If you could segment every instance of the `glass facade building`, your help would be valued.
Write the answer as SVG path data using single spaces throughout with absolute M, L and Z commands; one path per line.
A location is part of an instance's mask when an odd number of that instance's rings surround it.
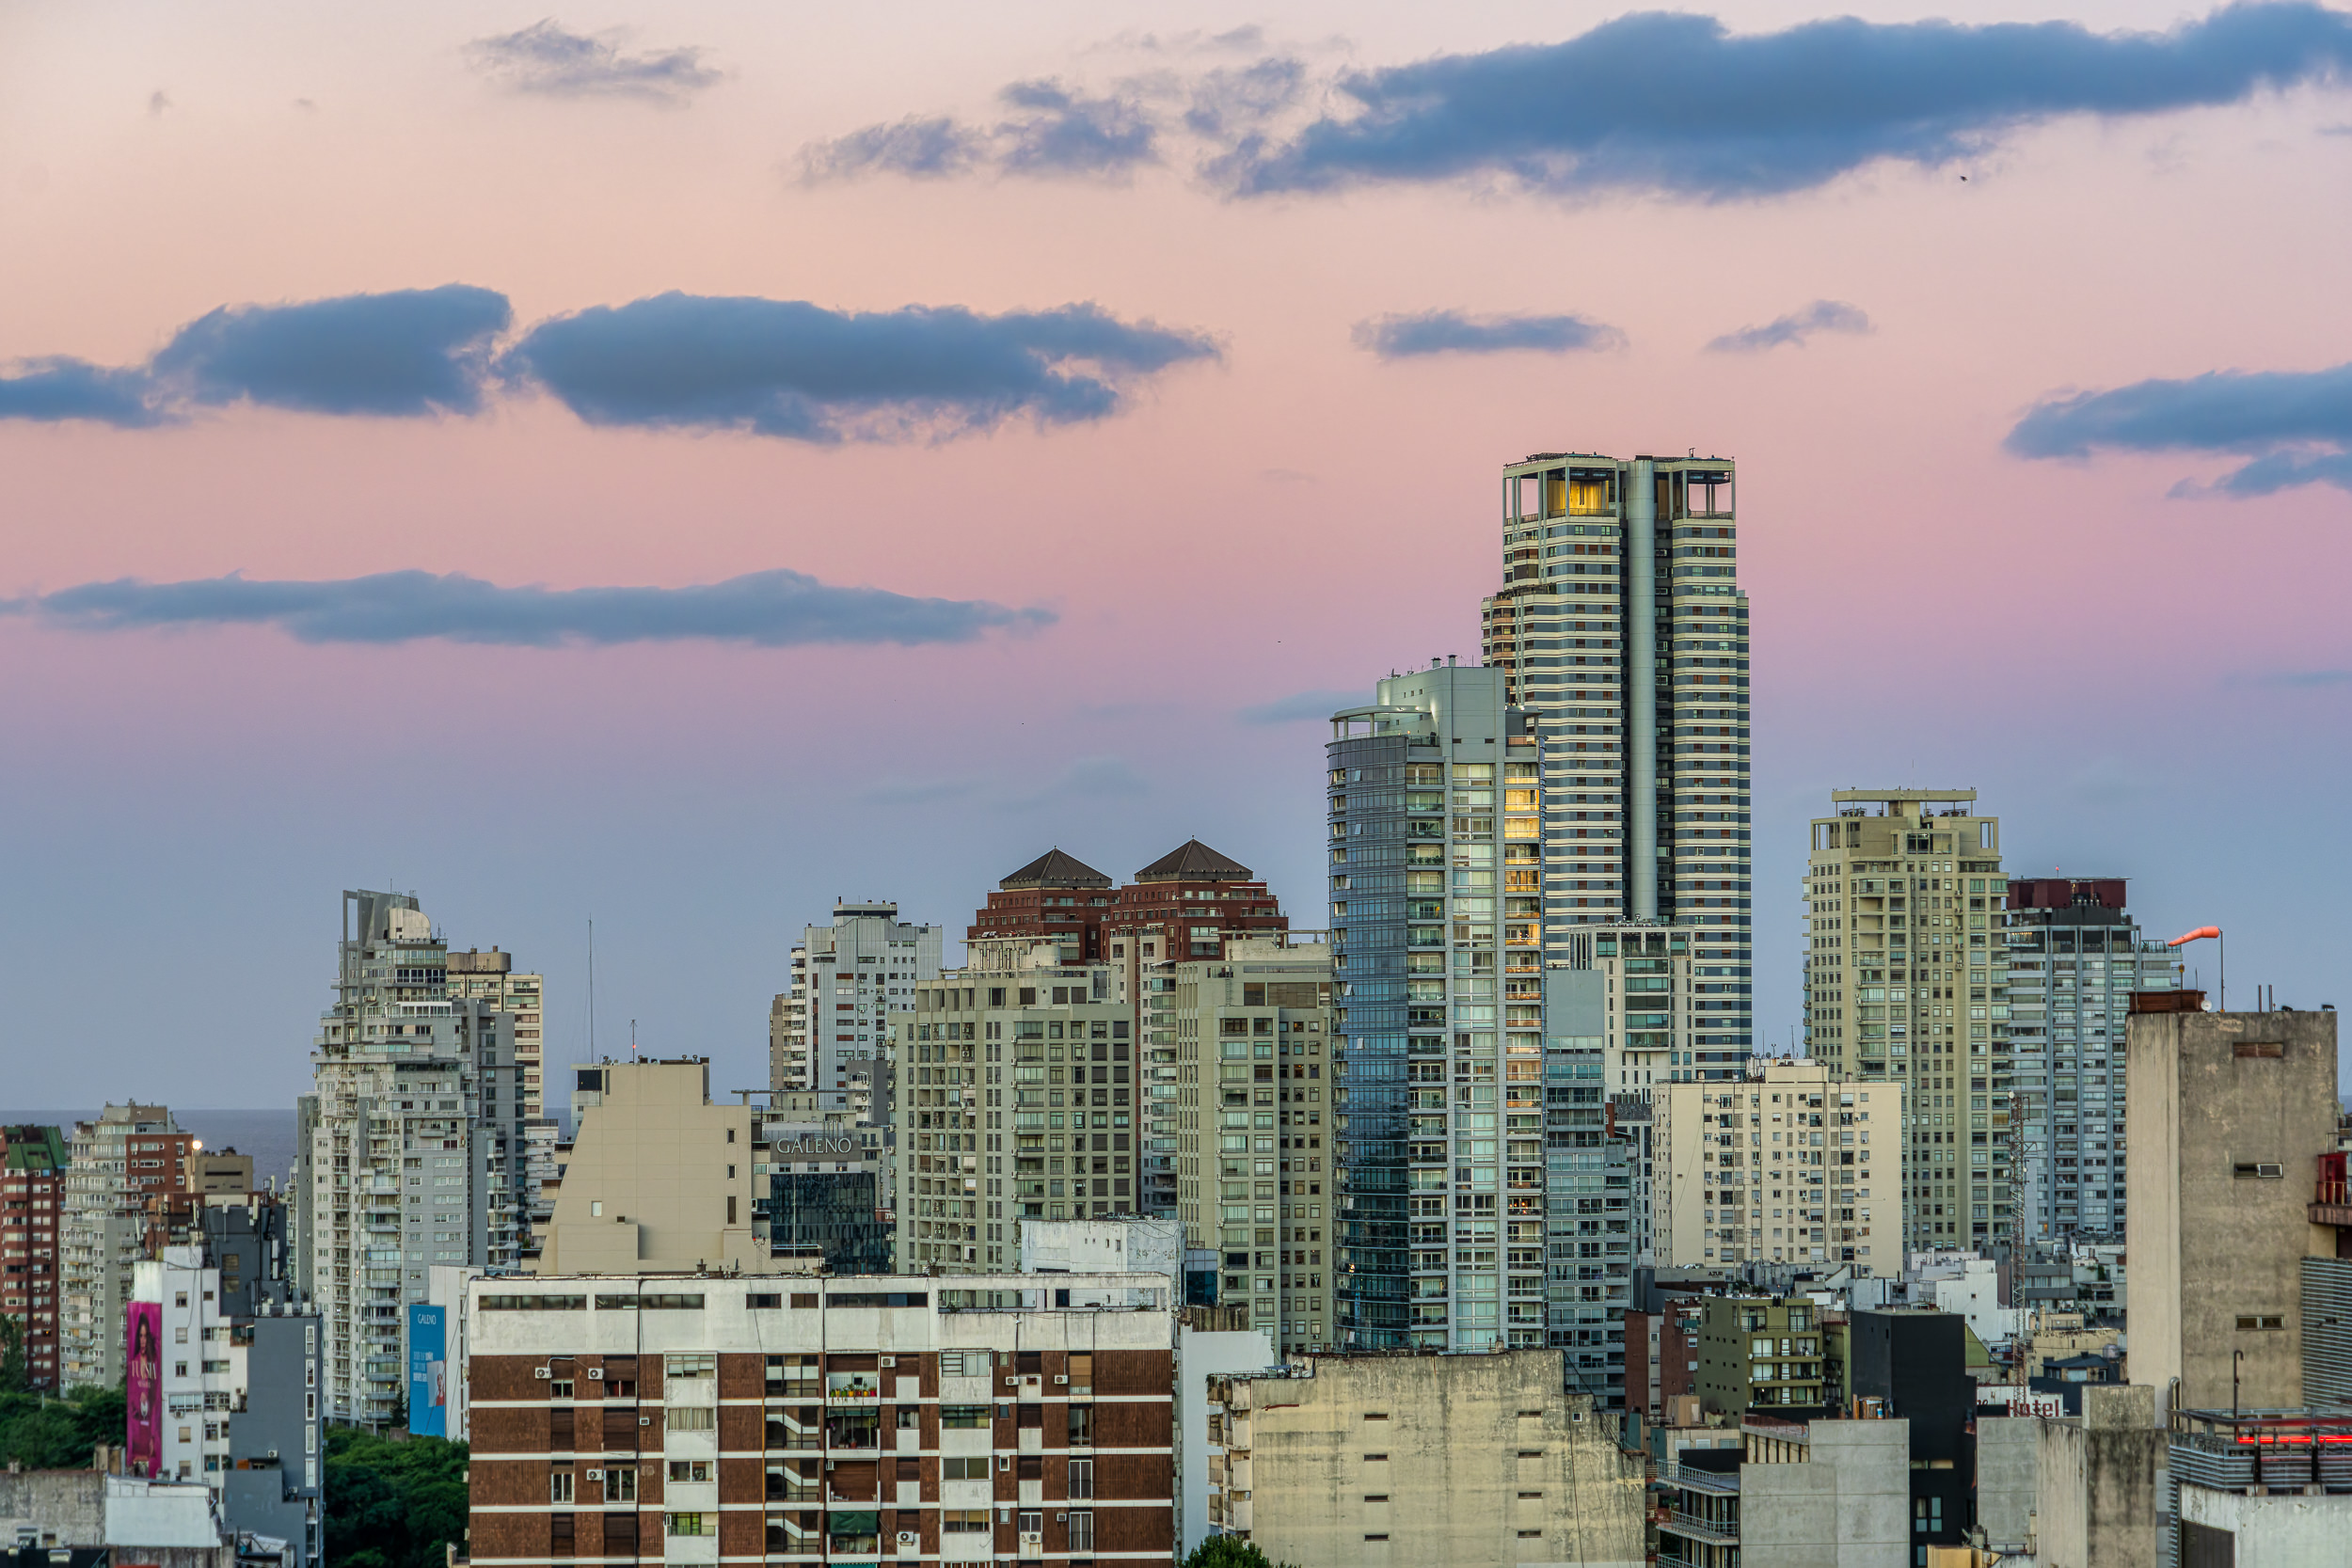
M 2178 986 L 2177 956 L 2160 943 L 2144 941 L 2126 909 L 2122 879 L 2011 879 L 2006 920 L 2007 1006 L 2016 1089 L 2018 1227 L 2020 1235 L 2122 1243 L 2126 1229 L 2125 1027 L 2133 990 L 2170 990 Z
M 1379 682 L 1374 703 L 1335 714 L 1327 755 L 1333 1000 L 1334 1139 L 1339 1174 L 1335 1313 L 1343 1347 L 1470 1349 L 1545 1342 L 1540 1314 L 1507 1319 L 1505 1300 L 1542 1300 L 1543 1078 L 1540 819 L 1542 773 L 1529 717 L 1507 702 L 1505 674 L 1488 667 L 1438 666 Z M 1524 1245 L 1511 1246 L 1504 1227 L 1507 1196 L 1524 1199 Z
M 1552 951 L 1575 927 L 1606 922 L 1666 922 L 1696 927 L 1731 1007 L 1708 1012 L 1708 1028 L 1691 1040 L 1699 1077 L 1738 1077 L 1753 1044 L 1748 650 L 1748 604 L 1738 584 L 1734 464 L 1724 458 L 1661 458 L 1549 452 L 1504 465 L 1502 491 L 1504 585 L 1483 603 L 1486 662 L 1504 672 L 1507 701 L 1528 712 L 1540 741 L 1544 792 L 1542 925 Z

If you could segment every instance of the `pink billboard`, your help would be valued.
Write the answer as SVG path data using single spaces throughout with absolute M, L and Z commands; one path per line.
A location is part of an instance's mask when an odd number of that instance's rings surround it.
M 135 1302 L 128 1306 L 126 1335 L 127 1460 L 133 1473 L 153 1477 L 160 1466 L 162 1403 L 160 1319 L 160 1303 Z

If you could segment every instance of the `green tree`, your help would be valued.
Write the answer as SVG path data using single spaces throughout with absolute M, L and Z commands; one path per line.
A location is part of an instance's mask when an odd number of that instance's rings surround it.
M 65 1397 L 21 1392 L 0 1392 L 0 1463 L 16 1462 L 27 1468 L 86 1468 L 89 1464 L 94 1444 L 120 1445 L 124 1440 L 126 1406 L 121 1386 L 109 1388 L 83 1387 Z
M 326 1559 L 340 1568 L 440 1568 L 448 1544 L 463 1542 L 469 1508 L 466 1445 L 430 1437 L 375 1434 L 353 1429 L 333 1429 L 327 1434 L 325 1484 Z
M 25 1390 L 27 1379 L 24 1323 L 15 1317 L 0 1314 L 0 1394 L 14 1394 Z
M 1293 1564 L 1275 1564 L 1256 1544 L 1229 1536 L 1218 1535 L 1203 1540 L 1185 1559 L 1181 1568 L 1293 1568 Z

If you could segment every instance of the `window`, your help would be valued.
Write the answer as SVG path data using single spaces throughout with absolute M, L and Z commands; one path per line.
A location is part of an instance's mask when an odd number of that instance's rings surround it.
M 986 1456 L 946 1456 L 941 1459 L 941 1480 L 946 1481 L 987 1481 L 990 1475 L 990 1459 Z
M 1073 1554 L 1091 1553 L 1094 1548 L 1094 1516 L 1092 1511 L 1071 1511 L 1068 1521 L 1068 1536 L 1069 1549 Z
M 941 1529 L 943 1533 L 987 1533 L 991 1528 L 991 1514 L 988 1509 L 965 1510 L 949 1509 L 941 1511 Z
M 638 1476 L 633 1466 L 605 1469 L 606 1500 L 634 1502 L 638 1496 Z
M 549 1474 L 549 1499 L 551 1503 L 565 1504 L 575 1501 L 575 1477 L 573 1472 L 566 1470 L 556 1470 Z
M 2266 1162 L 2241 1162 L 2233 1164 L 2233 1174 L 2234 1179 L 2283 1180 L 2283 1168 L 2281 1164 Z
M 1093 1461 L 1073 1459 L 1069 1462 L 1067 1496 L 1073 1500 L 1088 1500 L 1093 1498 Z
M 1068 1406 L 1068 1446 L 1073 1447 L 1092 1447 L 1093 1406 L 1073 1404 Z
M 1384 1463 L 1388 1461 L 1389 1457 L 1388 1453 L 1366 1453 L 1363 1457 L 1365 1463 Z
M 1387 1504 L 1390 1499 L 1387 1494 L 1368 1494 L 1363 1496 L 1363 1502 L 1368 1505 L 1373 1504 Z
M 672 1407 L 666 1411 L 666 1430 L 673 1432 L 710 1432 L 715 1430 L 715 1408 L 705 1406 L 701 1407 Z
M 987 1404 L 974 1405 L 941 1405 L 940 1410 L 940 1423 L 943 1429 L 976 1429 L 991 1426 L 991 1410 Z
M 673 1460 L 668 1464 L 668 1480 L 673 1482 L 704 1482 L 712 1480 L 711 1462 L 701 1460 Z
M 2258 1315 L 2237 1315 L 2235 1327 L 2240 1331 L 2272 1331 L 2284 1329 L 2282 1315 L 2271 1314 Z
M 663 1357 L 665 1378 L 670 1380 L 707 1379 L 715 1376 L 715 1354 L 671 1354 Z
M 1367 1421 L 1385 1421 L 1391 1418 L 1387 1413 L 1366 1413 L 1362 1418 Z
M 666 1515 L 666 1534 L 675 1537 L 697 1537 L 715 1534 L 715 1517 L 700 1513 L 671 1513 Z

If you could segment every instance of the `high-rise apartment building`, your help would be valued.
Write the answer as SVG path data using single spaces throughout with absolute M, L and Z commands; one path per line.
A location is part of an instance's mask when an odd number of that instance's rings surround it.
M 1705 1064 L 1737 1069 L 1752 1047 L 1748 603 L 1738 584 L 1734 464 L 1725 458 L 1606 457 L 1553 451 L 1505 464 L 1502 483 L 1504 584 L 1484 602 L 1486 660 L 1505 673 L 1507 701 L 1527 713 L 1542 744 L 1542 922 L 1548 946 L 1580 924 L 1662 921 L 1697 928 L 1696 959 L 1725 970 L 1740 1007 L 1708 1013 L 1707 1030 L 1689 1043 Z
M 1373 704 L 1335 713 L 1327 753 L 1336 1100 L 1333 1129 L 1339 1170 L 1339 1341 L 1349 1349 L 1488 1348 L 1506 1344 L 1502 1300 L 1526 1289 L 1542 1301 L 1543 1259 L 1534 1248 L 1521 1276 L 1501 1270 L 1505 1194 L 1502 1085 L 1505 1060 L 1524 1064 L 1533 1095 L 1542 1090 L 1544 875 L 1538 855 L 1543 789 L 1538 738 L 1530 716 L 1510 703 L 1502 670 L 1434 663 L 1429 670 L 1379 681 Z
M 830 925 L 808 927 L 791 957 L 791 988 L 781 1004 L 789 1010 L 798 997 L 797 1017 L 771 1018 L 771 1089 L 775 1092 L 815 1092 L 826 1109 L 846 1107 L 855 1078 L 871 1093 L 884 1075 L 874 1064 L 886 1062 L 893 1022 L 912 1010 L 915 988 L 940 976 L 943 928 L 900 921 L 895 902 L 836 902 Z M 886 1111 L 877 1103 L 874 1113 L 886 1118 Z
M 61 1130 L 54 1125 L 0 1125 L 0 1313 L 18 1323 L 25 1387 L 51 1391 L 58 1386 L 59 1353 L 60 1230 L 70 1154 Z
M 2017 1209 L 2020 1234 L 2047 1238 L 2078 1235 L 2096 1242 L 2122 1242 L 2126 1225 L 2126 1023 L 2132 993 L 2169 990 L 2178 985 L 2175 955 L 2160 943 L 2143 940 L 2126 907 L 2123 879 L 2012 879 L 2008 882 L 2006 1013 L 2014 1066 Z M 2005 1017 L 1995 990 L 1993 1020 Z
M 975 948 L 973 965 L 917 988 L 913 1021 L 901 1023 L 894 1110 L 898 1133 L 897 1267 L 1004 1270 L 1018 1265 L 1018 1220 L 1099 1217 L 1134 1212 L 1136 1201 L 1136 1060 L 1133 1005 L 1113 995 L 1114 972 L 1107 964 L 1062 960 L 1065 943 L 1045 940 L 1018 955 L 1010 942 Z
M 493 1013 L 512 1013 L 516 1069 L 518 1073 L 526 1133 L 519 1187 L 528 1229 L 548 1218 L 553 1197 L 541 1190 L 551 1187 L 557 1177 L 556 1150 L 561 1126 L 548 1105 L 547 1064 L 544 1053 L 544 975 L 514 971 L 513 956 L 494 946 L 486 952 L 470 950 L 448 953 L 448 993 L 453 1001 L 483 1001 Z
M 1603 977 L 1605 1080 L 1611 1097 L 1648 1099 L 1656 1085 L 1739 1077 L 1745 1068 L 1723 1065 L 1728 1053 L 1710 1046 L 1702 1053 L 1697 1042 L 1721 1039 L 1721 1021 L 1750 1006 L 1747 966 L 1709 961 L 1703 931 L 1682 925 L 1610 923 L 1573 929 L 1554 947 L 1571 968 L 1597 970 Z
M 1330 1073 L 1331 949 L 1322 942 L 1289 945 L 1282 934 L 1226 942 L 1220 958 L 1185 959 L 1175 964 L 1173 1036 L 1177 1086 L 1173 1122 L 1177 1208 L 1187 1247 L 1215 1250 L 1221 1277 L 1218 1303 L 1242 1312 L 1232 1328 L 1263 1331 L 1283 1355 L 1333 1346 L 1332 1284 L 1336 1253 L 1335 1082 Z
M 1820 1060 L 1756 1058 L 1740 1080 L 1659 1085 L 1651 1096 L 1656 1159 L 1650 1246 L 1660 1268 L 1765 1262 L 1842 1266 L 1858 1275 L 1900 1276 L 1904 1261 L 1901 1227 L 1905 1124 L 1901 1083 L 1841 1079 Z
M 124 1378 L 124 1318 L 136 1262 L 144 1256 L 150 1199 L 184 1190 L 186 1158 L 193 1150 L 195 1138 L 178 1129 L 167 1107 L 108 1104 L 98 1118 L 72 1128 L 60 1236 L 60 1379 L 63 1386 L 111 1386 Z
M 1903 1246 L 1908 1250 L 1977 1246 L 2016 1234 L 2012 1113 L 2016 1090 L 2008 1024 L 1994 1009 L 2006 1003 L 2006 954 L 2000 924 L 2010 884 L 2000 872 L 1999 820 L 1975 811 L 1975 790 L 1853 789 L 1834 791 L 1836 816 L 1814 819 L 1805 895 L 1808 924 L 1804 983 L 1806 1053 L 1841 1076 L 1903 1085 L 1907 1118 Z
M 1229 951 L 1228 942 L 1285 931 L 1289 926 L 1268 886 L 1232 859 L 1193 839 L 1136 873 L 1132 882 L 1120 888 L 1102 922 L 1104 953 L 1115 967 L 1123 966 L 1115 990 L 1136 1007 L 1140 1049 L 1137 1112 L 1140 1135 L 1138 1211 L 1148 1214 L 1173 1215 L 1177 1202 L 1177 1043 L 1170 1006 L 1180 963 L 1216 959 Z
M 459 1000 L 449 995 L 447 946 L 412 895 L 346 891 L 333 1005 L 324 1013 L 312 1053 L 316 1091 L 298 1101 L 295 1181 L 297 1284 L 313 1297 L 322 1317 L 321 1402 L 333 1419 L 364 1424 L 389 1422 L 405 1388 L 405 1306 L 427 1301 L 432 1264 L 516 1267 L 524 1247 L 522 1183 L 527 1110 L 515 1038 L 517 1016 L 481 998 Z

